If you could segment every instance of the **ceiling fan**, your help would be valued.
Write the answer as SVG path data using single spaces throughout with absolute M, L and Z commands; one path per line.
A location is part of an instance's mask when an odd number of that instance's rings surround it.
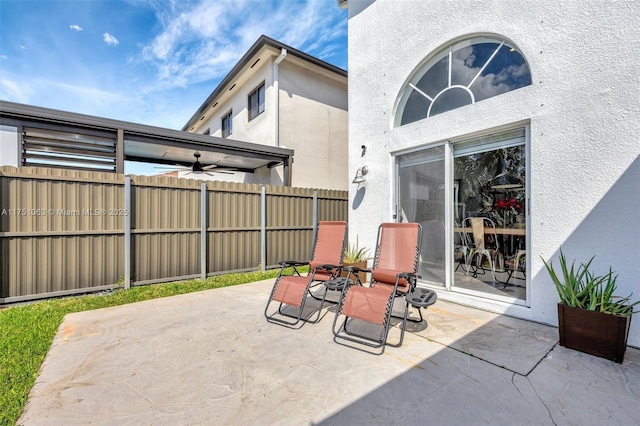
M 221 167 L 217 165 L 219 161 L 210 165 L 204 166 L 200 163 L 199 159 L 201 156 L 200 152 L 196 151 L 193 155 L 195 157 L 195 161 L 191 167 L 185 166 L 180 164 L 176 164 L 177 170 L 180 171 L 189 171 L 185 174 L 205 174 L 213 177 L 213 173 L 229 174 L 233 174 L 238 169 L 227 167 Z M 163 168 L 162 166 L 157 168 Z

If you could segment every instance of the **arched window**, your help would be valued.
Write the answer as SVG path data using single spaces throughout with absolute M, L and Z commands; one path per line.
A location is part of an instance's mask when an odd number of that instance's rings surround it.
M 400 126 L 514 90 L 531 84 L 531 74 L 525 59 L 515 47 L 506 40 L 492 37 L 474 37 L 449 46 L 433 55 L 421 66 L 416 71 L 401 92 L 395 115 L 395 127 Z

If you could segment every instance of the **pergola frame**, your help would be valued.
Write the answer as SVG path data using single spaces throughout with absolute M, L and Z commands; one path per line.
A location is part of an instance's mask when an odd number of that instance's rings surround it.
M 193 162 L 193 152 L 201 151 L 205 164 L 207 155 L 218 158 L 215 162 L 218 166 L 233 168 L 240 172 L 253 173 L 257 168 L 283 166 L 283 185 L 291 186 L 291 167 L 294 151 L 289 149 L 210 136 L 81 114 L 4 101 L 0 103 L 0 124 L 18 128 L 18 164 L 24 166 L 64 167 L 85 170 L 95 170 L 124 174 L 124 160 L 152 163 L 190 166 Z M 66 162 L 78 162 L 77 166 L 59 166 L 36 162 L 45 158 L 55 158 L 56 153 L 67 158 Z M 43 151 L 43 155 L 32 153 L 29 149 Z M 31 132 L 25 141 L 26 129 Z M 87 137 L 93 140 L 86 143 Z

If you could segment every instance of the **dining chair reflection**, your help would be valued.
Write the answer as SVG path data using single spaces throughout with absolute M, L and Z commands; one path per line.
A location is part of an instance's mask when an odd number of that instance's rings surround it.
M 500 250 L 500 243 L 497 235 L 495 223 L 490 218 L 484 217 L 469 217 L 464 219 L 463 224 L 463 229 L 467 228 L 471 229 L 472 238 L 469 238 L 471 245 L 467 260 L 466 272 L 468 276 L 469 270 L 473 270 L 473 276 L 475 279 L 480 272 L 484 273 L 485 265 L 488 265 L 488 269 L 491 270 L 493 282 L 497 282 L 496 275 L 496 266 L 499 270 L 503 270 L 503 256 Z

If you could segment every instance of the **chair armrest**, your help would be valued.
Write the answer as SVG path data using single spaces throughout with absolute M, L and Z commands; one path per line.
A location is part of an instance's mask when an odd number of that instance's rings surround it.
M 286 268 L 292 268 L 293 270 L 290 275 L 294 275 L 301 276 L 301 274 L 299 270 L 298 269 L 299 266 L 309 265 L 311 263 L 310 262 L 288 260 L 279 262 L 281 268 L 280 271 L 278 278 L 279 277 L 283 275 Z
M 405 279 L 408 283 L 411 293 L 415 290 L 417 283 L 417 274 L 412 272 L 403 272 L 405 273 L 401 273 L 397 274 L 397 281 L 398 283 L 401 279 Z
M 405 272 L 397 274 L 398 279 L 399 278 L 404 278 L 408 280 L 410 279 L 414 279 L 416 278 L 416 274 L 412 272 Z
M 291 266 L 300 266 L 307 265 L 309 264 L 308 260 L 307 262 L 301 261 L 285 260 L 287 261 L 282 261 L 278 264 L 284 267 Z
M 341 272 L 344 268 L 343 266 L 339 265 L 328 264 L 324 264 L 316 267 L 316 270 L 321 270 L 325 271 L 329 273 L 333 276 Z
M 326 264 L 322 264 L 324 265 L 319 265 L 317 268 L 328 270 L 339 269 L 343 269 L 344 267 L 340 265 Z
M 371 273 L 372 271 L 372 269 L 368 268 L 362 268 L 355 266 L 348 266 L 344 267 L 345 270 L 350 271 L 355 273 L 362 272 L 366 272 Z

